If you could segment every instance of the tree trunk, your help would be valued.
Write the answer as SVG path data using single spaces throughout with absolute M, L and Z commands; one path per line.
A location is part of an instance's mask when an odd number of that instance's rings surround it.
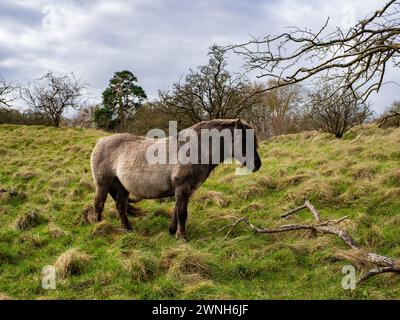
M 59 128 L 60 126 L 60 118 L 59 116 L 55 116 L 53 119 L 53 123 L 54 127 Z
M 343 133 L 335 133 L 335 137 L 338 139 L 341 139 L 343 137 Z
M 118 99 L 119 107 L 120 125 L 120 132 L 125 132 L 125 113 L 124 113 L 122 97 L 119 97 Z

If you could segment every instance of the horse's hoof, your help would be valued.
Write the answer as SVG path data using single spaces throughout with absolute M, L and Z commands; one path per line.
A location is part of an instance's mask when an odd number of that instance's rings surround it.
M 124 226 L 122 228 L 125 232 L 132 233 L 133 232 L 133 228 L 129 226 L 130 227 Z
M 176 233 L 176 236 L 177 240 L 181 240 L 185 242 L 187 242 L 187 239 L 186 234 L 184 234 Z
M 169 229 L 168 227 L 170 235 L 175 235 L 177 231 L 177 228 L 172 226 L 169 226 Z

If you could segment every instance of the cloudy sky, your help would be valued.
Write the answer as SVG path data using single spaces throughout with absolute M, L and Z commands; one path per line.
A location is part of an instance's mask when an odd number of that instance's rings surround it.
M 289 26 L 308 27 L 318 29 L 330 16 L 332 25 L 345 26 L 365 16 L 383 5 L 386 1 L 378 0 L 257 0 L 248 1 L 238 0 L 134 0 L 129 1 L 115 0 L 65 1 L 35 0 L 0 0 L 0 73 L 5 79 L 25 83 L 37 78 L 47 70 L 67 73 L 72 71 L 90 84 L 91 95 L 98 98 L 115 71 L 126 69 L 130 70 L 135 74 L 150 97 L 155 97 L 159 89 L 167 89 L 191 68 L 206 63 L 209 46 L 215 43 L 222 45 L 237 43 L 248 40 L 250 35 L 259 36 L 279 33 Z M 373 108 L 379 112 L 396 99 L 400 99 L 399 88 L 394 85 L 388 85 L 379 94 L 372 97 Z M 240 71 L 240 58 L 231 57 L 231 67 L 233 71 Z M 391 69 L 386 80 L 397 80 L 400 84 L 400 76 Z

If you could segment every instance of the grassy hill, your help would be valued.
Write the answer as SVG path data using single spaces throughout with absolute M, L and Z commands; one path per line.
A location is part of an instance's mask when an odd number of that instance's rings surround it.
M 54 299 L 168 299 L 213 298 L 224 299 L 373 299 L 400 298 L 399 276 L 388 274 L 374 277 L 351 292 L 341 289 L 342 267 L 353 262 L 342 260 L 345 245 L 334 236 L 302 237 L 303 232 L 267 235 L 256 235 L 241 225 L 224 241 L 225 232 L 217 231 L 238 217 L 245 216 L 258 226 L 276 226 L 288 222 L 280 218 L 281 213 L 302 203 L 306 197 L 319 209 L 324 217 L 338 218 L 347 214 L 350 219 L 342 224 L 366 249 L 400 259 L 400 129 L 380 130 L 373 126 L 361 127 L 339 140 L 325 134 L 313 132 L 278 137 L 261 144 L 262 168 L 258 173 L 245 176 L 235 176 L 235 165 L 220 165 L 193 198 L 189 208 L 188 243 L 178 241 L 168 234 L 168 215 L 174 202 L 144 201 L 139 205 L 146 214 L 142 217 L 130 217 L 135 232 L 127 234 L 119 230 L 119 219 L 111 199 L 107 203 L 102 224 L 87 224 L 82 218 L 82 213 L 91 206 L 94 193 L 89 163 L 90 153 L 97 139 L 107 133 L 93 130 L 1 125 L 0 130 L 0 187 L 8 191 L 0 193 L 0 298 Z M 55 265 L 59 273 L 56 290 L 41 289 L 41 271 L 45 265 Z M 305 211 L 289 219 L 291 223 L 313 221 Z

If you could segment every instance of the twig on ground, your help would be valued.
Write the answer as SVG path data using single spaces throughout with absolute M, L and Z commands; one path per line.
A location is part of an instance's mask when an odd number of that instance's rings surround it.
M 396 273 L 400 273 L 400 261 L 374 253 L 369 252 L 365 252 L 362 248 L 347 231 L 334 226 L 339 224 L 349 217 L 345 216 L 335 220 L 323 220 L 318 210 L 317 210 L 307 199 L 303 205 L 288 211 L 281 215 L 281 217 L 286 217 L 302 210 L 306 208 L 310 210 L 316 222 L 315 224 L 292 224 L 284 225 L 274 228 L 263 228 L 253 225 L 245 216 L 238 219 L 233 223 L 226 226 L 220 229 L 219 232 L 228 228 L 229 229 L 224 238 L 225 241 L 237 226 L 242 222 L 248 226 L 252 230 L 257 233 L 264 234 L 280 233 L 298 230 L 304 230 L 311 231 L 315 233 L 330 234 L 338 236 L 341 239 L 352 249 L 356 251 L 359 255 L 361 260 L 366 264 L 372 264 L 380 267 L 370 270 L 359 277 L 358 284 L 373 276 L 378 274 L 391 272 Z

